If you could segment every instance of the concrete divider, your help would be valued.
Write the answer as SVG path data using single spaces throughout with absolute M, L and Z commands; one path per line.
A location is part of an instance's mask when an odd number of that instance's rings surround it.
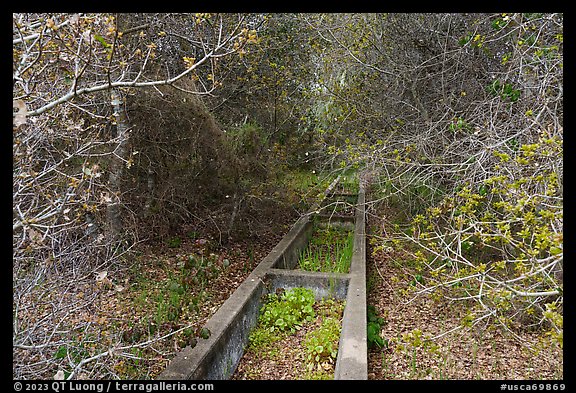
M 266 282 L 269 286 L 270 292 L 273 292 L 280 288 L 289 289 L 299 287 L 305 287 L 313 290 L 316 300 L 327 298 L 333 298 L 341 300 L 345 300 L 347 294 L 350 275 L 346 274 L 323 272 L 294 271 L 282 269 L 270 269 L 266 277 Z
M 317 299 L 328 297 L 346 300 L 336 366 L 335 379 L 367 379 L 366 300 L 365 271 L 365 225 L 364 190 L 361 184 L 356 207 L 356 212 L 353 223 L 355 232 L 354 245 L 350 273 L 324 273 L 293 270 L 297 263 L 300 252 L 306 247 L 312 233 L 314 212 L 318 210 L 319 204 L 314 206 L 309 213 L 298 219 L 291 229 L 208 321 L 204 326 L 211 335 L 206 339 L 199 338 L 196 347 L 187 347 L 181 350 L 157 379 L 163 380 L 186 379 L 229 379 L 234 372 L 243 354 L 250 332 L 257 325 L 259 312 L 266 294 L 281 288 L 305 287 L 313 290 Z M 334 219 L 351 225 L 350 217 Z M 338 178 L 327 190 L 325 196 L 336 185 Z
M 367 326 L 366 303 L 366 247 L 365 224 L 365 195 L 364 188 L 361 184 L 356 207 L 354 246 L 350 271 L 350 276 L 342 325 L 339 348 L 335 370 L 335 379 L 367 379 Z
M 199 338 L 196 347 L 187 347 L 180 351 L 163 372 L 157 378 L 161 380 L 208 379 L 218 380 L 223 379 L 228 379 L 234 372 L 241 358 L 251 330 L 256 326 L 263 295 L 266 294 L 265 277 L 271 267 L 287 263 L 297 257 L 299 248 L 304 247 L 307 243 L 306 233 L 311 227 L 310 216 L 306 215 L 300 218 L 283 238 L 252 272 L 247 278 L 232 294 L 203 327 L 209 330 L 210 335 L 207 339 Z

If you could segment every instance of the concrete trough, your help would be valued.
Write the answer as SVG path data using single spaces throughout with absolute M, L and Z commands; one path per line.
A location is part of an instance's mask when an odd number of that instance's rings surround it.
M 366 299 L 365 270 L 365 224 L 364 191 L 361 186 L 356 206 L 356 213 L 352 223 L 349 218 L 332 220 L 343 225 L 353 225 L 355 230 L 354 247 L 350 272 L 345 274 L 310 272 L 293 270 L 297 263 L 299 254 L 307 245 L 313 230 L 314 220 L 322 219 L 313 214 L 308 214 L 300 218 L 286 235 L 260 263 L 204 326 L 211 333 L 207 339 L 199 338 L 196 347 L 187 347 L 181 350 L 157 379 L 162 380 L 216 380 L 229 379 L 235 371 L 247 345 L 249 334 L 258 322 L 259 311 L 262 305 L 266 294 L 274 292 L 279 288 L 303 287 L 312 289 L 317 299 L 328 297 L 346 299 L 334 379 L 367 379 Z

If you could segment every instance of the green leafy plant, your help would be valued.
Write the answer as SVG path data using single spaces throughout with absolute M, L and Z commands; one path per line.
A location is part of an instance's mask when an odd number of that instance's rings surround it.
M 353 232 L 347 229 L 336 226 L 329 226 L 324 228 L 317 227 L 314 231 L 308 247 L 302 251 L 299 260 L 299 266 L 302 270 L 345 273 L 349 271 L 353 251 L 354 237 Z
M 367 310 L 367 340 L 369 348 L 382 348 L 388 346 L 388 341 L 381 337 L 381 331 L 382 327 L 385 323 L 384 318 L 380 317 L 377 312 L 376 308 L 372 305 L 368 305 Z
M 309 371 L 316 369 L 321 370 L 323 363 L 333 363 L 336 359 L 338 351 L 338 342 L 341 329 L 340 322 L 337 318 L 329 317 L 324 319 L 323 323 L 319 328 L 307 333 L 304 344 L 306 348 L 307 358 L 308 363 L 307 367 Z
M 254 329 L 251 333 L 249 337 L 249 347 L 254 350 L 263 351 L 269 349 L 270 345 L 282 338 L 282 335 L 280 335 L 275 331 L 259 326 L 258 328 Z
M 459 117 L 453 119 L 453 120 L 449 125 L 449 130 L 454 132 L 457 131 L 461 130 L 468 131 L 472 130 L 472 128 L 463 118 Z
M 172 237 L 174 238 L 170 238 L 167 243 L 169 248 L 177 248 L 181 246 L 182 240 L 180 237 Z
M 281 332 L 288 331 L 293 332 L 301 327 L 304 322 L 312 320 L 316 314 L 312 306 L 315 302 L 313 290 L 305 288 L 293 288 L 283 292 L 281 295 L 275 294 L 269 294 L 266 304 L 261 308 L 261 312 L 259 320 L 262 326 L 272 332 L 277 331 Z
M 505 100 L 507 99 L 512 102 L 516 102 L 519 98 L 521 93 L 520 90 L 515 89 L 511 83 L 506 83 L 502 84 L 497 78 L 488 87 L 488 92 L 495 96 L 499 96 Z
M 411 280 L 409 284 L 416 287 L 417 283 L 423 283 L 424 281 L 424 279 L 422 275 L 420 274 L 416 274 L 413 280 Z

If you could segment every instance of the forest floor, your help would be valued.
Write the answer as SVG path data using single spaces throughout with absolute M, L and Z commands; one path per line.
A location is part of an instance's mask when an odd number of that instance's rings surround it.
M 563 379 L 563 351 L 540 332 L 516 329 L 509 331 L 480 324 L 473 328 L 462 327 L 461 323 L 469 308 L 464 304 L 449 301 L 443 298 L 434 300 L 427 296 L 414 297 L 412 281 L 418 272 L 406 262 L 410 259 L 402 250 L 377 248 L 373 245 L 383 238 L 390 219 L 399 214 L 392 206 L 374 207 L 367 217 L 367 304 L 375 307 L 378 315 L 383 318 L 381 336 L 388 341 L 388 347 L 369 349 L 368 366 L 368 379 L 455 379 L 472 380 L 476 379 L 533 380 Z
M 44 292 L 34 307 L 26 310 L 34 314 L 34 321 L 41 321 L 51 317 L 54 304 L 75 304 L 77 309 L 60 319 L 58 335 L 53 336 L 55 343 L 44 349 L 40 356 L 23 349 L 15 348 L 21 362 L 27 364 L 23 370 L 34 375 L 36 379 L 53 379 L 57 372 L 62 372 L 65 379 L 74 371 L 74 379 L 153 379 L 161 373 L 175 354 L 198 337 L 204 324 L 278 242 L 283 237 L 282 232 L 259 236 L 258 241 L 246 239 L 221 247 L 211 239 L 183 239 L 179 246 L 160 244 L 139 244 L 132 252 L 125 266 L 108 266 L 108 270 L 62 286 L 54 286 Z
M 166 248 L 159 250 L 153 247 L 138 257 L 137 274 L 129 275 L 135 280 L 131 290 L 124 298 L 113 295 L 109 301 L 102 296 L 100 306 L 101 313 L 109 318 L 118 321 L 118 326 L 123 333 L 122 340 L 128 345 L 147 340 L 151 325 L 155 328 L 155 332 L 164 335 L 176 333 L 139 353 L 138 359 L 127 359 L 116 364 L 114 368 L 120 378 L 141 379 L 155 378 L 163 371 L 173 356 L 199 336 L 202 327 L 278 242 L 284 234 L 271 234 L 266 236 L 259 237 L 257 243 L 249 239 L 230 244 L 225 247 L 199 247 L 198 240 L 188 240 L 176 248 Z M 186 268 L 190 258 L 204 262 L 190 269 L 192 274 Z M 192 275 L 199 279 L 186 286 L 186 281 Z M 129 337 L 136 331 L 136 337 Z
M 48 279 L 21 301 L 20 315 L 37 326 L 29 332 L 41 338 L 52 330 L 56 332 L 44 340 L 50 340 L 49 345 L 39 346 L 36 352 L 23 348 L 14 348 L 19 361 L 18 375 L 25 378 L 52 379 L 60 372 L 65 379 L 74 373 L 73 377 L 80 379 L 154 379 L 161 373 L 177 352 L 198 338 L 205 323 L 290 229 L 299 214 L 289 207 L 273 210 L 275 221 L 266 231 L 251 233 L 243 227 L 224 244 L 219 241 L 218 234 L 202 228 L 183 228 L 171 237 L 137 244 L 114 264 L 91 268 L 93 272 L 73 279 L 62 276 Z
M 64 370 L 64 378 L 74 372 L 78 379 L 154 379 L 162 372 L 176 353 L 186 346 L 194 343 L 205 323 L 288 231 L 298 215 L 295 211 L 274 211 L 274 231 L 254 236 L 243 236 L 224 245 L 206 232 L 185 230 L 167 241 L 138 245 L 130 254 L 129 262 L 109 267 L 106 271 L 43 293 L 41 299 L 29 299 L 34 306 L 22 311 L 35 314 L 33 322 L 50 318 L 56 304 L 82 304 L 73 313 L 62 316 L 58 333 L 67 336 L 50 346 L 43 347 L 38 355 L 31 355 L 24 349 L 14 350 L 37 379 L 53 379 L 57 370 Z M 370 348 L 368 354 L 368 378 L 381 380 L 392 379 L 525 379 L 530 380 L 563 379 L 563 351 L 541 332 L 521 330 L 507 331 L 479 325 L 472 328 L 461 327 L 461 321 L 469 310 L 466 304 L 415 296 L 411 282 L 417 273 L 408 261 L 409 257 L 401 248 L 383 249 L 374 245 L 386 235 L 387 224 L 399 213 L 392 206 L 370 205 L 367 210 L 367 302 L 383 320 L 381 336 L 387 340 L 387 347 Z M 295 344 L 302 341 L 303 330 L 299 336 L 293 337 L 280 357 L 265 366 L 268 371 L 254 373 L 255 354 L 246 358 L 248 364 L 237 377 L 294 379 L 294 366 L 303 355 L 294 355 Z M 270 370 L 272 363 L 282 368 Z

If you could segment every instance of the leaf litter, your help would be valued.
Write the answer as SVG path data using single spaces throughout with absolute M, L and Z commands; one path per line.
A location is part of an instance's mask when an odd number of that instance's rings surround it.
M 562 349 L 546 340 L 541 333 L 523 330 L 512 333 L 481 324 L 470 328 L 466 327 L 460 328 L 461 322 L 468 310 L 463 304 L 430 298 L 425 296 L 416 297 L 406 292 L 408 282 L 418 273 L 405 264 L 398 264 L 397 260 L 403 260 L 397 249 L 377 248 L 369 243 L 371 238 L 382 239 L 386 234 L 386 228 L 381 217 L 394 216 L 394 212 L 385 211 L 367 215 L 367 278 L 368 282 L 367 303 L 374 306 L 385 320 L 381 334 L 390 343 L 387 347 L 370 349 L 368 353 L 368 378 L 381 380 L 392 379 L 488 379 L 521 380 L 563 379 L 563 354 Z M 421 341 L 414 345 L 417 336 Z

